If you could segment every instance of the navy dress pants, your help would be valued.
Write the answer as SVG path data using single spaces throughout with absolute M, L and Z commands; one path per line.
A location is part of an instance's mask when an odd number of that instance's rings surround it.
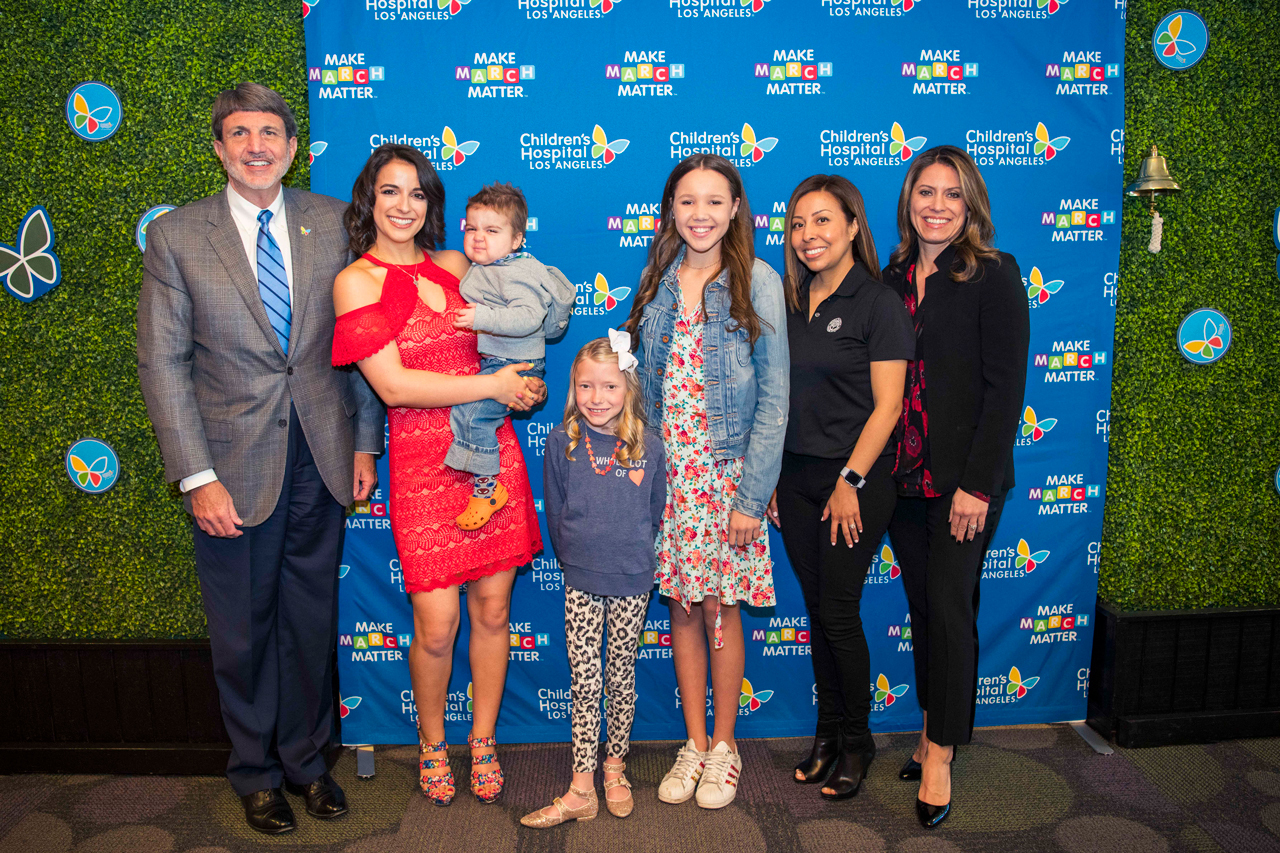
M 291 406 L 286 470 L 278 502 L 270 517 L 260 525 L 242 527 L 243 535 L 232 539 L 216 538 L 195 527 L 195 555 L 207 619 L 222 715 L 233 746 L 226 774 L 238 795 L 281 786 L 283 779 L 305 785 L 317 779 L 326 769 L 323 751 L 333 735 L 333 658 L 336 634 L 338 569 L 345 526 L 344 507 L 335 500 L 323 482 L 307 444 L 298 416 Z
M 950 536 L 949 514 L 954 492 L 938 498 L 899 497 L 887 533 L 900 566 L 912 624 L 912 643 L 918 702 L 928 714 L 926 735 L 931 742 L 944 746 L 970 743 L 976 705 L 979 585 L 987 551 L 1000 517 L 1004 495 L 991 498 L 982 533 L 960 544 Z

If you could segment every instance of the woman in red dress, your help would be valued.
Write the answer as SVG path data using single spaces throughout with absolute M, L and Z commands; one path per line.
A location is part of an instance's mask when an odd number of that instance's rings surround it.
M 498 430 L 502 482 L 511 497 L 480 530 L 464 531 L 454 521 L 472 495 L 471 475 L 443 465 L 453 437 L 448 423 L 451 405 L 490 398 L 522 411 L 545 396 L 545 386 L 517 375 L 530 365 L 512 365 L 490 376 L 480 376 L 476 334 L 455 327 L 454 317 L 466 305 L 457 288 L 470 263 L 457 251 L 434 251 L 444 236 L 444 188 L 431 165 L 416 148 L 386 144 L 375 150 L 355 183 L 345 221 L 352 250 L 362 256 L 337 276 L 334 289 L 336 321 L 333 364 L 355 363 L 387 406 L 390 432 L 390 521 L 414 615 L 414 637 L 409 654 L 411 678 L 418 709 L 420 746 L 420 786 L 437 806 L 451 803 L 456 788 L 447 760 L 443 718 L 460 611 L 459 584 L 467 583 L 473 701 L 471 790 L 482 803 L 495 801 L 504 781 L 495 754 L 494 730 L 503 692 L 509 649 L 509 602 L 515 571 L 541 549 L 539 527 L 522 455 L 509 420 Z

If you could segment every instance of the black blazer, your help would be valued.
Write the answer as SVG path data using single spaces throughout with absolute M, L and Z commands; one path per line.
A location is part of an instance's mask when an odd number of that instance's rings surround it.
M 1029 307 L 1019 267 L 1012 255 L 1001 252 L 999 263 L 987 262 L 977 279 L 959 284 L 949 275 L 957 253 L 949 246 L 937 259 L 938 270 L 926 280 L 925 298 L 918 309 L 922 314 L 930 468 L 935 491 L 945 494 L 957 488 L 993 496 L 1002 494 L 1014 486 L 1013 448 L 1024 397 L 1029 339 Z M 915 284 L 906 279 L 912 260 L 884 268 L 884 282 L 902 295 Z

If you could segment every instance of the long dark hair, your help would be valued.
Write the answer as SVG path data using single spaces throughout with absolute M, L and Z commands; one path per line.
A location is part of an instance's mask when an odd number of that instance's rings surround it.
M 999 254 L 993 245 L 995 230 L 991 219 L 989 198 L 985 182 L 976 164 L 968 153 L 956 146 L 942 145 L 921 152 L 905 174 L 899 200 L 897 219 L 900 242 L 891 254 L 889 266 L 898 268 L 916 255 L 918 237 L 911 220 L 910 204 L 915 185 L 924 169 L 938 162 L 953 169 L 958 174 L 961 194 L 967 209 L 966 224 L 951 244 L 956 250 L 955 261 L 949 273 L 956 282 L 968 282 L 981 275 L 984 261 L 999 262 Z
M 351 202 L 344 215 L 344 224 L 349 236 L 349 247 L 354 254 L 360 255 L 372 248 L 376 241 L 377 231 L 373 216 L 377 190 L 377 178 L 381 169 L 392 161 L 402 161 L 416 168 L 419 186 L 426 196 L 427 208 L 424 225 L 414 236 L 414 243 L 425 252 L 432 251 L 444 242 L 444 215 L 445 193 L 443 185 L 432 165 L 418 149 L 404 145 L 384 144 L 373 151 L 353 185 Z
M 655 298 L 665 271 L 676 258 L 684 244 L 674 224 L 673 201 L 677 185 L 684 176 L 695 169 L 708 169 L 721 174 L 729 183 L 731 197 L 739 204 L 737 213 L 731 220 L 721 245 L 720 265 L 710 278 L 715 279 L 727 266 L 729 273 L 730 315 L 736 326 L 731 330 L 746 329 L 752 347 L 761 333 L 761 322 L 751 302 L 752 273 L 754 261 L 754 234 L 749 206 L 739 172 L 726 158 L 715 154 L 699 153 L 690 156 L 679 162 L 669 175 L 663 191 L 657 234 L 651 243 L 648 259 L 625 327 L 637 345 L 640 337 L 636 334 L 645 306 Z M 702 311 L 705 317 L 705 288 Z
M 881 280 L 881 271 L 875 246 L 861 193 L 852 182 L 842 176 L 817 174 L 804 179 L 794 190 L 788 203 L 784 229 L 789 236 L 793 216 L 799 200 L 810 193 L 825 192 L 837 199 L 848 222 L 858 224 L 858 231 L 852 243 L 852 250 L 855 258 L 863 263 L 872 278 Z M 789 309 L 794 312 L 799 311 L 798 289 L 802 276 L 802 264 L 792 248 L 788 238 L 788 246 L 784 253 L 784 291 Z

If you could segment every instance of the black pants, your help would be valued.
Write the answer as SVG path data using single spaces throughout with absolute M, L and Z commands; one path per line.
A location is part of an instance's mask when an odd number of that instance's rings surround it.
M 846 460 L 818 458 L 785 453 L 776 497 L 785 550 L 799 581 L 809 615 L 811 653 L 818 704 L 818 736 L 828 737 L 840 734 L 846 749 L 865 751 L 875 749 L 868 723 L 870 708 L 870 660 L 859 608 L 866 574 L 892 516 L 896 500 L 896 486 L 890 476 L 893 457 L 881 458 L 873 467 L 858 495 L 863 531 L 851 549 L 846 544 L 840 531 L 835 545 L 831 545 L 831 523 L 820 519 Z
M 899 497 L 888 531 L 900 568 L 909 605 L 918 702 L 928 714 L 926 736 L 940 746 L 967 744 L 971 738 L 975 709 L 978 648 L 977 618 L 980 580 L 987 551 L 1003 507 L 1004 495 L 991 498 L 983 532 L 962 544 L 951 537 L 949 519 L 952 494 L 936 498 Z
M 278 502 L 270 517 L 261 524 L 242 528 L 243 536 L 230 539 L 212 537 L 195 527 L 195 556 L 208 624 L 214 670 L 224 722 L 233 746 L 226 773 L 237 795 L 280 786 L 283 778 L 305 786 L 326 770 L 323 751 L 333 735 L 333 653 L 336 637 L 338 571 L 344 531 L 344 507 L 335 500 L 323 482 L 306 441 L 297 413 L 291 409 L 286 469 Z

